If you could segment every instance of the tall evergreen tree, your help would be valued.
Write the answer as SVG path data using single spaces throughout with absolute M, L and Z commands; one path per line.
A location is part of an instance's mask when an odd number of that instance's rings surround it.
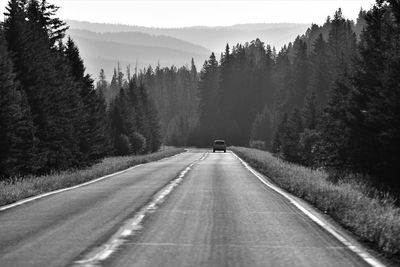
M 204 62 L 203 68 L 200 74 L 200 80 L 198 85 L 200 98 L 199 121 L 199 128 L 197 129 L 198 137 L 194 138 L 195 145 L 208 145 L 211 139 L 217 139 L 217 134 L 216 130 L 217 126 L 217 117 L 219 112 L 218 108 L 219 90 L 219 74 L 218 63 L 215 57 L 214 53 L 212 53 L 208 61 Z
M 340 170 L 345 170 L 349 168 L 349 155 L 350 147 L 349 130 L 346 124 L 348 118 L 347 109 L 349 105 L 349 93 L 350 91 L 348 82 L 344 79 L 336 82 L 335 86 L 332 91 L 327 104 L 325 108 L 323 116 L 321 120 L 321 134 L 322 140 L 318 147 L 319 160 L 322 165 Z
M 299 110 L 295 108 L 291 114 L 287 122 L 286 126 L 282 135 L 282 151 L 284 159 L 292 162 L 299 163 L 301 162 L 300 135 L 303 131 L 303 126 L 302 121 L 301 114 Z
M 32 171 L 34 165 L 35 151 L 35 129 L 28 104 L 24 92 L 20 90 L 13 71 L 13 65 L 7 47 L 2 28 L 0 26 L 0 148 L 0 178 L 7 177 L 15 175 L 26 174 Z
M 132 121 L 129 106 L 127 99 L 128 99 L 123 88 L 121 88 L 119 93 L 116 98 L 114 98 L 110 104 L 109 112 L 111 136 L 113 140 L 114 147 L 114 151 L 116 155 L 127 155 L 131 153 L 131 143 L 129 139 L 129 135 L 135 133 L 135 126 Z
M 288 53 L 288 49 L 285 45 L 278 54 L 273 70 L 273 82 L 276 89 L 275 89 L 273 105 L 273 130 L 277 131 L 278 124 L 283 118 L 283 114 L 290 111 L 289 100 L 289 96 L 293 86 L 292 81 L 292 67 L 289 58 Z
M 145 121 L 142 125 L 142 130 L 143 134 L 147 141 L 147 150 L 150 152 L 154 152 L 159 149 L 161 145 L 161 141 L 160 128 L 158 114 L 152 99 L 148 97 L 147 91 L 144 85 L 142 83 L 139 87 L 140 97 L 143 104 Z
M 312 92 L 309 92 L 305 99 L 305 102 L 303 108 L 303 119 L 304 127 L 308 129 L 313 130 L 317 128 L 317 126 L 319 118 L 318 118 L 320 113 L 319 111 L 318 104 L 315 92 L 311 91 Z
M 309 65 L 307 51 L 307 46 L 305 41 L 298 38 L 295 43 L 297 45 L 297 49 L 296 54 L 293 65 L 293 90 L 290 97 L 289 101 L 290 105 L 298 108 L 302 107 L 304 103 L 304 99 L 307 93 L 309 74 Z
M 85 162 L 89 163 L 102 157 L 105 156 L 110 148 L 108 132 L 108 123 L 105 102 L 102 96 L 94 91 L 93 81 L 89 75 L 85 73 L 85 68 L 82 60 L 79 54 L 79 50 L 71 38 L 68 38 L 64 54 L 69 66 L 70 73 L 78 87 L 80 99 L 83 105 L 79 123 L 80 127 L 80 150 L 82 154 L 82 158 Z
M 284 113 L 283 117 L 274 133 L 273 141 L 272 146 L 272 152 L 277 155 L 281 157 L 282 157 L 282 153 L 283 137 L 285 132 L 287 132 L 287 129 L 288 117 L 287 113 Z
M 96 84 L 96 90 L 106 101 L 106 96 L 108 88 L 108 84 L 104 70 L 105 69 L 101 69 L 99 75 L 98 80 Z
M 318 102 L 322 106 L 326 104 L 331 84 L 331 79 L 329 67 L 329 60 L 327 50 L 326 43 L 323 38 L 322 34 L 320 34 L 314 43 L 313 48 L 310 59 L 310 79 L 309 90 L 314 91 Z
M 353 30 L 353 22 L 346 20 L 343 16 L 341 9 L 336 11 L 334 17 L 331 22 L 331 29 L 329 33 L 328 42 L 328 53 L 330 61 L 331 69 L 331 74 L 334 81 L 338 78 L 342 77 L 352 71 L 352 60 L 356 52 L 356 42 L 357 40 L 356 35 Z M 331 86 L 335 86 L 332 83 Z

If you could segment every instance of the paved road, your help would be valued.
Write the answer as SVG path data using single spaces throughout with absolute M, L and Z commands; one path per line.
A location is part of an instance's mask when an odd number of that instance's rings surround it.
M 365 266 L 365 262 L 346 248 L 332 236 L 318 226 L 285 199 L 261 183 L 230 153 L 205 153 L 205 151 L 195 150 L 161 161 L 144 165 L 129 172 L 83 187 L 39 200 L 0 213 L 0 266 L 59 266 L 82 265 L 77 263 L 109 242 L 111 237 L 148 203 L 154 200 L 153 196 L 177 177 L 192 163 L 191 169 L 184 172 L 182 181 L 166 196 L 165 201 L 142 220 L 141 230 L 128 237 L 118 250 L 97 264 L 104 266 Z

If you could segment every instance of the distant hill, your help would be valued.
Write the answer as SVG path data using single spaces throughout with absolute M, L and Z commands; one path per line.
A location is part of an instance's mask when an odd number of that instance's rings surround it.
M 87 71 L 90 74 L 96 79 L 101 68 L 104 68 L 109 80 L 113 70 L 117 65 L 118 61 L 123 69 L 128 65 L 131 65 L 132 72 L 136 65 L 136 63 L 139 69 L 150 66 L 151 64 L 154 68 L 159 62 L 161 66 L 169 66 L 174 65 L 179 67 L 183 65 L 189 65 L 192 57 L 194 58 L 196 64 L 202 64 L 203 62 L 209 55 L 208 53 L 201 53 L 189 52 L 181 50 L 164 47 L 145 45 L 133 45 L 121 43 L 89 39 L 79 37 L 74 39 L 80 49 L 81 54 L 84 60 Z
M 150 65 L 154 67 L 159 63 L 162 66 L 169 66 L 173 65 L 180 66 L 187 64 L 189 65 L 192 58 L 194 58 L 196 64 L 199 65 L 203 64 L 204 60 L 209 57 L 211 51 L 199 45 L 197 45 L 171 37 L 163 36 L 155 36 L 144 33 L 136 32 L 119 32 L 99 33 L 86 30 L 79 30 L 71 28 L 68 32 L 69 36 L 74 39 L 80 49 L 81 55 L 84 60 L 87 72 L 96 79 L 102 67 L 110 80 L 112 72 L 118 61 L 123 69 L 128 65 L 131 65 L 132 72 L 136 65 L 141 69 Z
M 151 35 L 146 33 L 140 32 L 108 32 L 102 33 L 79 29 L 75 29 L 71 28 L 68 33 L 75 39 L 79 39 L 83 38 L 92 40 L 109 42 L 110 41 L 123 44 L 136 45 L 149 46 L 171 48 L 171 49 L 180 50 L 191 53 L 202 54 L 208 54 L 212 52 L 210 50 L 202 46 L 194 44 L 175 38 L 167 36 L 161 35 Z
M 215 52 L 222 52 L 227 42 L 231 45 L 239 43 L 244 43 L 258 38 L 265 43 L 279 48 L 284 45 L 294 40 L 296 36 L 305 32 L 310 25 L 306 24 L 278 23 L 237 24 L 239 25 L 217 27 L 205 27 L 201 26 L 181 28 L 156 28 L 115 24 L 108 24 L 84 22 L 80 21 L 69 20 L 67 22 L 72 29 L 84 29 L 99 33 L 110 32 L 140 32 L 155 35 L 162 35 L 172 37 L 205 47 Z
M 158 65 L 167 66 L 173 65 L 178 66 L 189 64 L 193 57 L 199 69 L 213 51 L 218 54 L 224 50 L 226 43 L 233 45 L 248 42 L 257 38 L 261 39 L 264 43 L 269 44 L 278 48 L 294 40 L 296 36 L 305 32 L 309 25 L 303 24 L 287 24 L 283 23 L 275 24 L 243 24 L 224 27 L 202 27 L 204 26 L 181 28 L 157 28 L 112 24 L 95 23 L 67 20 L 67 24 L 70 26 L 68 33 L 76 42 L 81 50 L 81 54 L 87 67 L 87 71 L 95 77 L 98 75 L 100 68 L 104 68 L 109 79 L 113 69 L 119 60 L 123 68 L 129 63 L 133 68 L 137 62 L 139 68 Z

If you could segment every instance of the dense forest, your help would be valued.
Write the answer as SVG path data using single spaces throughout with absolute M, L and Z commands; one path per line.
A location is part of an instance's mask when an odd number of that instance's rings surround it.
M 161 139 L 163 143 L 176 146 L 183 146 L 188 144 L 188 137 L 191 132 L 198 123 L 198 102 L 199 100 L 197 91 L 198 75 L 197 70 L 192 58 L 191 69 L 185 66 L 178 69 L 174 66 L 161 68 L 158 66 L 154 69 L 150 66 L 141 70 L 135 69 L 134 77 L 136 77 L 132 86 L 136 86 L 136 82 L 140 83 L 142 88 L 147 88 L 141 92 L 148 92 L 148 98 L 149 104 L 158 111 L 160 122 L 159 137 L 157 140 Z M 131 80 L 131 67 L 127 66 L 125 72 L 121 70 L 119 63 L 117 68 L 115 68 L 110 82 L 108 82 L 104 70 L 101 70 L 97 84 L 96 91 L 100 92 L 104 97 L 108 105 L 113 106 L 121 88 L 130 88 L 129 80 Z M 137 105 L 133 102 L 132 105 Z
M 199 124 L 192 133 L 191 144 L 203 146 L 208 144 L 213 138 L 223 138 L 233 145 L 254 145 L 271 151 L 285 160 L 313 167 L 323 167 L 336 173 L 359 173 L 383 184 L 400 187 L 398 176 L 400 170 L 397 161 L 400 148 L 400 65 L 399 49 L 400 41 L 400 6 L 397 1 L 378 1 L 370 11 L 361 11 L 356 23 L 344 18 L 340 9 L 321 26 L 312 25 L 307 32 L 277 52 L 272 47 L 266 46 L 258 39 L 243 45 L 239 44 L 230 49 L 228 45 L 225 52 L 218 61 L 213 53 L 205 63 L 201 71 L 198 89 L 200 97 L 199 110 Z
M 226 138 L 231 144 L 240 145 L 248 145 L 252 141 L 264 141 L 263 148 L 281 150 L 278 128 L 285 117 L 299 117 L 314 130 L 317 118 L 323 109 L 317 110 L 326 104 L 338 78 L 351 71 L 353 59 L 357 52 L 357 38 L 356 29 L 362 28 L 361 24 L 365 23 L 365 12 L 361 11 L 357 24 L 343 18 L 340 8 L 331 20 L 329 17 L 323 26 L 312 25 L 306 34 L 297 37 L 295 41 L 282 48 L 279 52 L 257 39 L 244 45 L 238 44 L 231 49 L 228 45 L 218 61 L 213 53 L 206 62 L 200 74 L 199 89 L 200 100 L 199 117 L 199 124 L 194 133 L 197 137 L 192 139 L 199 145 L 208 145 L 211 136 L 220 136 Z M 307 107 L 310 114 L 304 114 Z M 312 115 L 316 118 L 307 118 Z
M 0 177 L 4 178 L 29 174 L 41 174 L 56 170 L 87 166 L 108 155 L 125 155 L 155 151 L 161 146 L 161 140 L 158 114 L 143 84 L 137 82 L 137 77 L 129 77 L 123 81 L 120 73 L 114 85 L 119 88 L 112 101 L 107 106 L 102 90 L 95 90 L 93 81 L 89 75 L 85 74 L 85 68 L 77 47 L 72 39 L 65 38 L 66 24 L 55 16 L 58 8 L 44 1 L 32 0 L 28 1 L 18 0 L 9 0 L 5 20 L 0 25 Z M 100 89 L 106 86 L 105 81 L 99 80 Z
M 185 66 L 178 69 L 173 66 L 169 68 L 160 68 L 158 65 L 154 70 L 150 67 L 143 71 L 139 78 L 146 86 L 152 99 L 154 99 L 157 108 L 160 112 L 161 130 L 164 142 L 171 145 L 180 146 L 187 145 L 189 136 L 198 123 L 198 105 L 199 101 L 198 92 L 198 73 L 195 65 L 193 59 L 192 60 L 190 69 Z

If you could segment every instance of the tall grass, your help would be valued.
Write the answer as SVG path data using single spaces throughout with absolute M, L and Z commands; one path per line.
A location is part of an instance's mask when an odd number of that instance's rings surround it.
M 16 178 L 0 182 L 0 206 L 12 203 L 22 199 L 30 197 L 55 190 L 77 185 L 115 172 L 120 171 L 133 166 L 144 163 L 154 161 L 180 153 L 184 151 L 184 149 L 178 148 L 166 147 L 161 150 L 152 154 L 121 157 L 111 157 L 103 159 L 100 163 L 94 165 L 88 168 L 79 170 L 72 170 L 57 172 L 47 175 L 35 177 L 33 176 Z
M 348 179 L 332 183 L 325 172 L 320 170 L 315 170 L 289 163 L 275 157 L 267 152 L 253 149 L 238 147 L 230 148 L 239 156 L 253 167 L 268 177 L 280 187 L 299 197 L 304 199 L 312 204 L 322 211 L 327 213 L 346 228 L 350 230 L 358 236 L 361 240 L 372 243 L 380 251 L 389 256 L 400 256 L 400 208 L 394 204 L 395 200 L 386 194 L 382 194 L 361 181 L 357 180 Z

